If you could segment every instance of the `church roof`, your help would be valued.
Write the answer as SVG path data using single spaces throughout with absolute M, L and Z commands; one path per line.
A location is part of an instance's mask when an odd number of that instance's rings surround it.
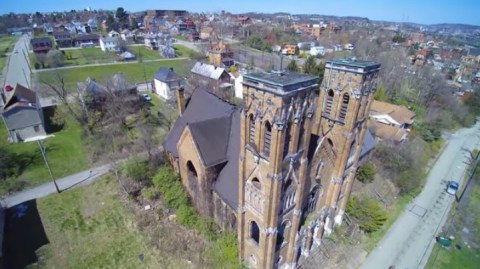
M 228 205 L 234 209 L 237 207 L 238 189 L 238 162 L 240 138 L 240 115 L 239 110 L 203 89 L 199 88 L 194 91 L 186 108 L 182 116 L 178 118 L 174 125 L 166 137 L 163 144 L 164 149 L 171 153 L 174 157 L 178 157 L 177 144 L 184 129 L 188 126 L 192 134 L 193 139 L 205 166 L 210 167 L 227 162 L 219 173 L 214 186 L 215 191 Z

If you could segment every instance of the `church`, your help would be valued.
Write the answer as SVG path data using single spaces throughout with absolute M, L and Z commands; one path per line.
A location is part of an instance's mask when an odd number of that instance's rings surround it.
M 181 88 L 176 90 L 177 103 L 180 115 L 164 140 L 163 146 L 171 163 L 189 194 L 193 204 L 200 214 L 213 218 L 219 227 L 237 233 L 239 258 L 251 268 L 296 268 L 301 255 L 308 256 L 311 249 L 321 244 L 322 237 L 332 232 L 333 227 L 342 223 L 344 213 L 360 158 L 373 148 L 373 140 L 366 128 L 368 113 L 376 90 L 380 63 L 347 59 L 326 61 L 324 78 L 320 86 L 316 76 L 292 72 L 251 73 L 244 75 L 243 88 L 243 105 L 235 106 L 223 101 L 205 89 L 197 88 L 187 101 Z

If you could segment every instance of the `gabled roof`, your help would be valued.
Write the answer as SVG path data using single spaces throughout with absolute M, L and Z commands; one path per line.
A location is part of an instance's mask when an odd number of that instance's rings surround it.
M 12 107 L 16 104 L 19 105 L 23 105 L 30 106 L 30 104 L 32 104 L 36 105 L 37 100 L 36 97 L 36 92 L 25 87 L 17 83 L 15 87 L 9 94 L 6 98 L 4 109 L 5 111 Z
M 412 124 L 413 122 L 413 118 L 415 117 L 415 113 L 402 106 L 392 104 L 384 102 L 374 100 L 371 107 L 370 112 L 371 115 L 375 115 L 384 114 L 388 115 L 394 119 L 401 124 Z
M 368 127 L 374 136 L 381 138 L 383 140 L 389 140 L 397 142 L 400 142 L 404 140 L 408 136 L 408 132 L 405 130 L 396 126 L 392 126 L 378 122 L 373 120 L 369 120 L 368 123 Z
M 175 157 L 178 157 L 177 143 L 185 127 L 193 123 L 198 122 L 205 121 L 216 118 L 229 116 L 234 110 L 234 106 L 222 101 L 221 99 L 201 88 L 197 88 L 193 93 L 182 116 L 178 118 L 174 125 L 166 136 L 163 143 L 164 148 Z
M 154 78 L 157 80 L 164 82 L 169 82 L 181 80 L 182 78 L 180 77 L 173 71 L 169 68 L 162 67 L 157 70 L 158 71 L 154 74 Z
M 194 122 L 188 125 L 195 143 L 199 151 L 201 157 L 206 167 L 210 167 L 227 161 L 227 152 L 229 136 L 230 136 L 231 119 L 230 115 L 224 116 L 218 118 L 210 119 L 203 121 Z
M 197 62 L 191 70 L 191 72 L 202 76 L 216 80 L 217 80 L 221 77 L 223 73 L 227 73 L 226 72 L 224 68 L 217 67 L 213 65 L 206 64 L 199 62 Z

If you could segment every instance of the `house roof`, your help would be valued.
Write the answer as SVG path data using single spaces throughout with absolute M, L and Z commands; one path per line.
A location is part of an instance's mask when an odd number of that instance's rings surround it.
M 4 107 L 4 111 L 8 111 L 7 110 L 15 105 L 21 105 L 32 106 L 29 104 L 35 104 L 36 106 L 36 92 L 25 87 L 20 84 L 17 83 L 13 90 L 9 92 L 9 94 L 6 98 L 5 104 Z
M 45 43 L 50 43 L 50 45 L 52 41 L 51 40 L 49 37 L 38 37 L 40 38 L 35 38 L 31 39 L 31 44 L 34 45 L 32 44 Z
M 160 67 L 154 75 L 154 79 L 164 82 L 169 82 L 181 80 L 182 78 L 180 77 L 173 71 L 169 68 Z
M 78 35 L 75 39 L 78 41 L 85 41 L 89 40 L 87 41 L 94 40 L 99 40 L 100 37 L 96 34 L 85 34 L 83 35 Z
M 370 112 L 371 115 L 387 114 L 401 124 L 412 124 L 415 116 L 415 113 L 402 106 L 392 104 L 384 102 L 374 100 L 371 107 Z
M 119 42 L 119 38 L 117 37 L 103 37 L 99 39 L 102 40 L 104 42 L 110 42 L 115 43 Z
M 362 158 L 372 150 L 374 149 L 376 142 L 375 144 L 375 140 L 372 134 L 368 129 L 367 127 L 361 149 L 360 158 L 360 159 Z
M 224 68 L 217 67 L 213 65 L 197 62 L 191 70 L 191 72 L 202 76 L 216 80 L 217 80 L 226 72 Z
M 401 142 L 402 141 L 407 137 L 408 133 L 407 131 L 403 129 L 396 126 L 387 125 L 373 120 L 369 120 L 368 123 L 368 127 L 374 136 L 381 138 L 383 140 L 389 140 L 397 142 Z

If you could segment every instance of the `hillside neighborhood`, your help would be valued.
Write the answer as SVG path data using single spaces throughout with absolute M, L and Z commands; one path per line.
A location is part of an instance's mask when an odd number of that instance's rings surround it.
M 80 10 L 1 14 L 0 19 L 0 112 L 2 119 L 0 126 L 0 268 L 439 268 L 476 268 L 480 259 L 480 211 L 478 207 L 480 151 L 480 26 L 461 24 L 422 24 L 373 20 L 365 17 L 227 11 L 207 12 L 167 9 L 127 10 L 121 6 L 107 10 L 87 8 Z

